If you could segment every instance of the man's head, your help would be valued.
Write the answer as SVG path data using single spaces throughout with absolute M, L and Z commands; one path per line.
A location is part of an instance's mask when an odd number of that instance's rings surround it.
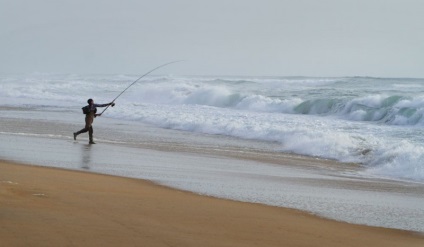
M 91 98 L 87 100 L 87 103 L 90 105 L 94 103 L 93 98 L 92 100 Z

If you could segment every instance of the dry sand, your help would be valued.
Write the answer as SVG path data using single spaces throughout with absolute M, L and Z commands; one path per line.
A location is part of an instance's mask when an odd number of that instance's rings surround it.
M 159 186 L 147 181 L 81 172 L 22 165 L 0 162 L 0 246 L 185 246 L 330 246 L 424 246 L 424 235 L 405 231 L 355 225 L 324 219 L 294 210 L 206 197 Z

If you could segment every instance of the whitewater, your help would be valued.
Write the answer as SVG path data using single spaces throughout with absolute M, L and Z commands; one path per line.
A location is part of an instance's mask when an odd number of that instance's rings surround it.
M 424 124 L 424 79 L 351 77 L 339 78 L 285 77 L 178 76 L 148 76 L 136 84 L 116 101 L 117 107 L 108 109 L 103 117 L 125 120 L 157 126 L 161 128 L 225 136 L 276 143 L 270 151 L 299 154 L 319 158 L 336 160 L 345 163 L 358 163 L 365 168 L 360 175 L 420 182 L 424 182 L 424 143 L 422 128 Z M 97 104 L 109 102 L 139 76 L 135 75 L 78 75 L 33 74 L 29 75 L 4 75 L 0 77 L 0 106 L 22 107 L 44 111 L 80 112 L 88 98 L 93 98 Z
M 80 135 L 75 142 L 72 133 L 84 127 L 84 116 L 81 109 L 90 97 L 98 104 L 110 102 L 141 75 L 81 75 L 41 74 L 0 76 L 0 159 L 35 165 L 46 166 L 149 180 L 159 184 L 208 196 L 302 210 L 327 218 L 359 224 L 424 232 L 424 199 L 423 195 L 424 181 L 422 128 L 423 98 L 420 94 L 424 86 L 424 79 L 397 79 L 356 77 L 338 78 L 289 77 L 263 77 L 150 75 L 143 78 L 117 99 L 115 107 L 110 107 L 94 121 L 94 139 L 98 144 L 89 146 L 87 134 Z

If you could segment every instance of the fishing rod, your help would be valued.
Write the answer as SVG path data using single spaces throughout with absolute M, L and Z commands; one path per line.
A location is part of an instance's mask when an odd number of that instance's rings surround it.
M 175 63 L 183 61 L 184 60 L 176 60 L 178 61 L 174 61 L 163 64 L 149 71 L 143 75 L 141 76 L 133 82 L 119 94 L 115 97 L 111 103 L 115 103 L 113 102 L 118 98 L 127 90 L 137 82 L 141 79 L 149 74 L 154 71 L 162 67 Z M 108 108 L 111 105 L 108 105 L 100 114 L 100 115 L 104 113 Z

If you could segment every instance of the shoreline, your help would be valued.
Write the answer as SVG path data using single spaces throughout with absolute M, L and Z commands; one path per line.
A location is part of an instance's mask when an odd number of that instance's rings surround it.
M 399 181 L 363 177 L 359 174 L 361 167 L 357 165 L 346 165 L 333 161 L 275 152 L 268 152 L 254 147 L 258 143 L 221 136 L 210 136 L 156 128 L 142 125 L 129 126 L 126 122 L 107 120 L 112 125 L 106 125 L 98 122 L 99 126 L 96 130 L 99 145 L 87 145 L 84 137 L 74 142 L 69 135 L 69 129 L 74 129 L 71 124 L 32 120 L 26 122 L 19 119 L 11 121 L 2 119 L 6 131 L 0 135 L 0 157 L 20 163 L 54 167 L 147 180 L 176 189 L 214 197 L 244 202 L 249 202 L 285 208 L 293 208 L 329 219 L 356 224 L 424 232 L 424 226 L 420 220 L 424 215 L 424 210 L 420 207 L 424 201 L 422 194 L 424 188 L 423 184 L 406 183 Z M 25 130 L 23 135 L 6 134 L 13 126 Z M 59 136 L 53 137 L 47 134 L 53 131 Z M 100 138 L 108 135 L 108 139 Z M 38 136 L 31 133 L 42 134 Z
M 87 246 L 101 244 L 105 246 L 130 246 L 141 244 L 149 246 L 317 246 L 421 246 L 424 242 L 424 235 L 414 232 L 345 223 L 319 217 L 297 210 L 215 198 L 165 187 L 146 180 L 54 168 L 29 165 L 0 161 L 1 172 L 0 177 L 0 211 L 3 224 L 0 228 L 0 237 L 6 245 L 21 246 L 29 244 L 33 246 L 50 246 L 67 245 Z

